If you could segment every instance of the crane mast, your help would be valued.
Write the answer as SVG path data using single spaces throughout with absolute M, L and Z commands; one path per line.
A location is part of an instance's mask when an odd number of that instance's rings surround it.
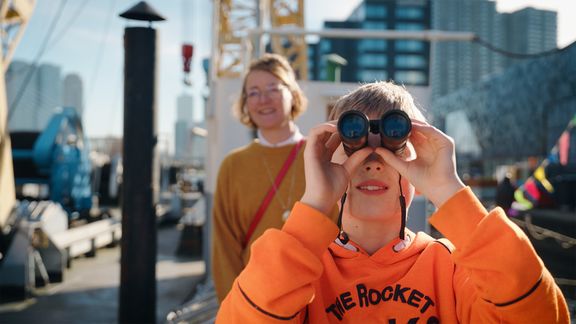
M 14 177 L 11 150 L 11 145 L 7 120 L 8 108 L 5 79 L 3 76 L 0 80 L 0 230 L 2 229 L 16 203 Z M 5 73 L 11 61 L 14 51 L 24 32 L 31 17 L 35 4 L 35 0 L 0 0 L 0 31 L 2 39 L 2 46 L 0 49 L 0 55 L 2 72 Z
M 271 27 L 276 28 L 304 28 L 304 0 L 217 0 L 214 20 L 217 33 L 213 52 L 215 56 L 215 71 L 213 77 L 220 78 L 238 78 L 247 67 L 243 65 L 250 60 L 245 60 L 244 56 L 246 51 L 242 44 L 243 40 L 251 29 Z M 252 51 L 257 55 L 263 52 L 267 43 L 273 52 L 284 55 L 289 58 L 297 75 L 301 79 L 307 79 L 307 50 L 304 35 L 292 35 L 286 36 L 276 35 L 266 39 L 259 37 L 254 43 L 256 48 Z

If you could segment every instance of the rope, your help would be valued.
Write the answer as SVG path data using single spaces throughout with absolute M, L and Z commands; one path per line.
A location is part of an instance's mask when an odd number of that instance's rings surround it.
M 559 243 L 561 247 L 567 249 L 572 247 L 576 245 L 576 239 L 553 231 L 542 227 L 537 226 L 532 224 L 532 219 L 531 215 L 527 214 L 524 221 L 518 219 L 510 218 L 512 221 L 521 227 L 526 228 L 531 237 L 538 240 L 543 240 L 547 238 L 553 238 Z
M 554 278 L 556 283 L 561 286 L 576 286 L 576 280 L 572 279 L 558 278 Z

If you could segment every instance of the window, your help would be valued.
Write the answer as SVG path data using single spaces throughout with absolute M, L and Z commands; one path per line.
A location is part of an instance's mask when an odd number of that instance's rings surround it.
M 357 73 L 357 77 L 358 81 L 365 82 L 369 82 L 385 80 L 387 79 L 387 72 L 383 70 L 359 70 Z
M 360 52 L 371 51 L 382 51 L 386 50 L 387 46 L 387 42 L 384 40 L 370 39 L 366 39 L 364 40 L 360 40 L 359 43 L 359 48 Z
M 397 40 L 395 43 L 395 49 L 399 51 L 422 51 L 425 47 L 424 42 L 420 41 L 412 40 Z
M 387 25 L 385 22 L 379 21 L 364 21 L 363 24 L 364 29 L 373 30 L 382 30 L 387 29 Z
M 395 66 L 399 68 L 421 68 L 426 67 L 427 62 L 425 58 L 423 56 L 417 55 L 396 55 L 395 58 Z
M 423 24 L 417 23 L 397 23 L 396 25 L 396 29 L 399 30 L 424 30 L 424 28 Z
M 362 67 L 385 67 L 387 64 L 387 56 L 383 54 L 364 54 L 360 56 L 358 61 L 358 65 Z
M 424 84 L 427 82 L 427 78 L 424 72 L 418 71 L 396 71 L 395 76 L 395 81 L 399 83 L 410 84 Z
M 387 7 L 386 7 L 382 4 L 377 4 L 371 3 L 366 5 L 366 17 L 369 18 L 383 18 L 387 16 Z
M 415 19 L 420 19 L 424 17 L 424 15 L 423 8 L 409 7 L 400 7 L 396 9 L 396 18 Z
M 331 41 L 325 40 L 321 40 L 320 43 L 320 52 L 323 53 L 327 53 L 331 51 Z

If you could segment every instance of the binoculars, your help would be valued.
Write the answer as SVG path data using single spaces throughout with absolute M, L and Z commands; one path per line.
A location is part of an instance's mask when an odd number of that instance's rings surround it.
M 407 140 L 411 133 L 412 125 L 410 118 L 403 110 L 395 109 L 385 112 L 378 120 L 369 120 L 365 114 L 356 110 L 345 111 L 338 119 L 337 127 L 345 152 L 349 156 L 358 150 L 368 146 L 368 138 L 369 132 L 380 135 L 380 145 L 398 155 L 402 153 L 406 146 Z

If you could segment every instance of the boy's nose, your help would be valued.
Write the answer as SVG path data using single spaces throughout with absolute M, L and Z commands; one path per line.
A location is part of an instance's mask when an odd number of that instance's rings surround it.
M 371 153 L 366 159 L 363 166 L 366 171 L 372 171 L 370 170 L 379 171 L 381 170 L 384 163 L 383 159 L 377 154 L 375 153 Z

